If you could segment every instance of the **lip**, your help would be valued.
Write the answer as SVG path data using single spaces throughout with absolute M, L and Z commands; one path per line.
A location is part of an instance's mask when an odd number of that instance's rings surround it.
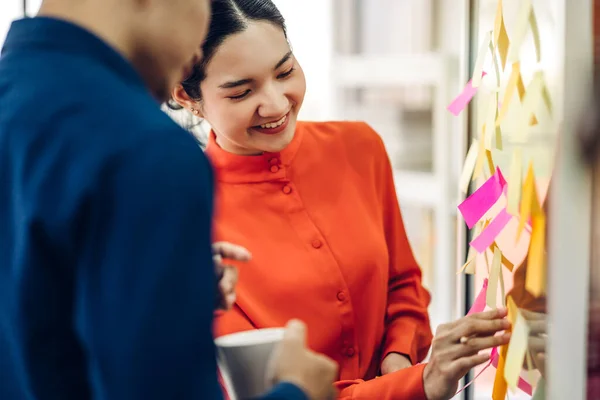
M 251 130 L 255 131 L 262 134 L 270 135 L 274 135 L 278 134 L 282 132 L 288 127 L 290 119 L 291 109 L 285 116 L 285 122 L 281 125 L 275 128 L 261 128 L 258 126 L 251 127 Z

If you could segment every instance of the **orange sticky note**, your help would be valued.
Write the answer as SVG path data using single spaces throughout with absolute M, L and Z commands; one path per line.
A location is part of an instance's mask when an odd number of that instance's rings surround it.
M 494 383 L 492 396 L 492 400 L 505 400 L 507 394 L 507 390 L 508 386 L 504 377 L 504 373 L 505 363 L 508 346 L 506 345 L 500 347 L 498 366 L 496 372 Z
M 503 9 L 502 0 L 499 0 L 498 2 L 495 19 L 493 35 L 494 39 L 494 44 L 498 50 L 500 56 L 502 68 L 504 71 L 506 64 L 507 59 L 509 44 L 509 39 L 505 27 L 503 16 Z
M 534 296 L 539 297 L 546 293 L 546 256 L 545 247 L 546 225 L 546 220 L 543 214 L 543 210 L 539 210 L 539 212 L 534 214 L 532 218 L 532 230 L 528 256 L 528 265 L 525 286 L 526 290 Z

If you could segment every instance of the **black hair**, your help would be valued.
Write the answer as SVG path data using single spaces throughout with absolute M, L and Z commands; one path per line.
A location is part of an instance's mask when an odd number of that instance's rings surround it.
M 185 91 L 190 98 L 197 101 L 203 100 L 200 85 L 206 76 L 206 67 L 211 60 L 219 46 L 223 43 L 226 38 L 232 35 L 243 31 L 247 28 L 250 21 L 262 21 L 269 22 L 282 29 L 287 39 L 285 20 L 276 6 L 271 0 L 212 0 L 211 4 L 212 8 L 210 25 L 208 33 L 202 46 L 203 58 L 193 69 L 191 74 L 181 83 Z M 173 109 L 181 109 L 172 100 L 168 106 Z

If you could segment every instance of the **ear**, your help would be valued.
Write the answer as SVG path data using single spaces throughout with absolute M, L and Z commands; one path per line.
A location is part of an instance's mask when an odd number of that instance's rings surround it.
M 186 109 L 199 118 L 204 118 L 201 110 L 201 105 L 198 101 L 191 99 L 184 89 L 182 85 L 178 84 L 172 91 L 172 96 L 173 100 L 181 106 Z

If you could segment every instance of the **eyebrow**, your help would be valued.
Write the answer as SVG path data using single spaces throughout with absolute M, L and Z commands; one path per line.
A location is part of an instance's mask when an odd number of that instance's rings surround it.
M 235 81 L 227 82 L 219 86 L 219 88 L 225 89 L 229 89 L 237 87 L 248 84 L 254 81 L 252 80 L 254 79 L 242 79 Z M 276 70 L 279 68 L 292 57 L 292 51 L 290 51 L 284 55 L 281 59 L 275 66 L 272 70 Z

